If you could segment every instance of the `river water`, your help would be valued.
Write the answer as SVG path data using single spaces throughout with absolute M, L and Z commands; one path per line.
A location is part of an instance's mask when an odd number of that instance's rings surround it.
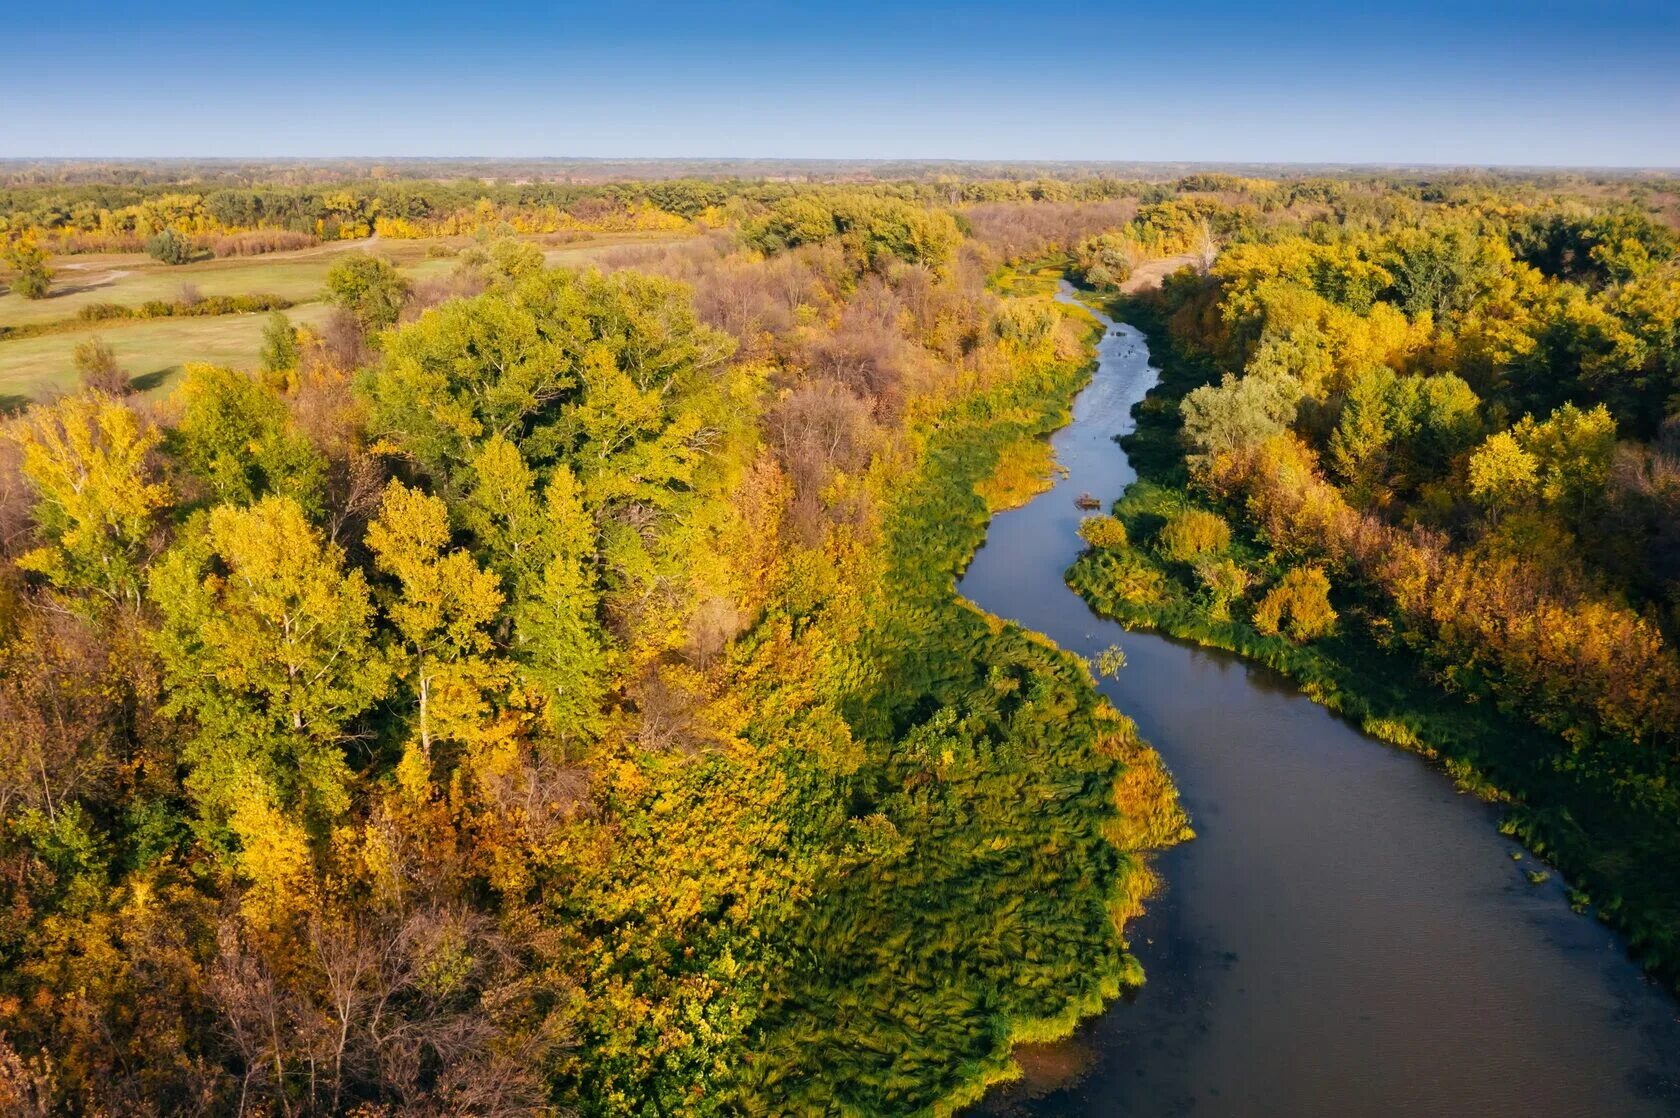
M 1118 643 L 1129 662 L 1102 690 L 1158 750 L 1174 775 L 1199 837 L 1158 857 L 1166 887 L 1128 934 L 1149 978 L 1143 990 L 1084 1025 L 1067 1043 L 1023 1049 L 1024 1080 L 990 1095 L 982 1111 L 1015 1115 L 1525 1116 L 1628 1116 L 1680 1114 L 1680 1003 L 1645 979 L 1610 929 L 1568 909 L 1559 880 L 1531 886 L 1524 873 L 1539 864 L 1497 833 L 1493 812 L 1414 756 L 1383 746 L 1315 704 L 1266 668 L 1097 618 L 1063 582 L 1063 573 L 1078 554 L 1079 493 L 1111 502 L 1135 476 L 1114 438 L 1132 428 L 1131 408 L 1156 381 L 1143 336 L 1131 326 L 1107 323 L 1095 377 L 1052 442 L 1066 476 L 1028 505 L 999 515 L 959 587 L 971 601 L 1087 657 Z

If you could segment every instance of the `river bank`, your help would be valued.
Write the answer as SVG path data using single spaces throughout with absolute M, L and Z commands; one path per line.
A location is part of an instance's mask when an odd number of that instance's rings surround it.
M 1130 1114 L 1668 1114 L 1680 1109 L 1676 1007 L 1628 961 L 1622 939 L 1569 909 L 1557 880 L 1531 886 L 1517 845 L 1497 834 L 1493 808 L 1458 793 L 1439 773 L 1361 733 L 1264 667 L 1097 618 L 1062 580 L 1081 550 L 1074 497 L 1088 491 L 1108 504 L 1136 477 L 1117 436 L 1133 429 L 1133 409 L 1157 382 L 1145 336 L 1133 327 L 1111 325 L 1100 347 L 1098 372 L 1052 444 L 1066 476 L 1025 507 L 998 515 L 960 586 L 965 597 L 1086 657 L 1119 643 L 1129 664 L 1101 690 L 1135 720 L 1170 768 L 1200 837 L 1160 857 L 1166 888 L 1130 934 L 1149 981 L 1132 1001 L 1117 1004 L 1062 1044 L 1019 1052 L 1028 1079 L 987 1099 L 988 1112 L 1037 1115 Z

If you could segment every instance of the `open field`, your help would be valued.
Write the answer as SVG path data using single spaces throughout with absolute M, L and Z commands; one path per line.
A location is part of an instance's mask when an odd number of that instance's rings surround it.
M 100 328 L 0 342 L 0 406 L 12 407 L 75 383 L 70 354 L 77 344 L 92 335 L 100 336 L 113 348 L 120 366 L 140 383 L 142 390 L 156 390 L 188 361 L 200 361 L 242 368 L 256 365 L 267 314 L 255 313 L 207 317 L 170 318 L 119 324 L 100 324 Z M 297 325 L 316 326 L 326 318 L 330 307 L 320 301 L 297 306 L 286 313 Z
M 21 325 L 73 318 L 82 307 L 97 303 L 139 304 L 151 300 L 175 301 L 184 284 L 195 286 L 201 295 L 275 294 L 298 303 L 286 313 L 299 325 L 316 325 L 326 317 L 328 307 L 320 299 L 327 271 L 344 252 L 369 249 L 390 258 L 411 281 L 442 275 L 455 266 L 455 257 L 430 257 L 427 250 L 439 240 L 341 241 L 288 253 L 167 266 L 138 254 L 83 255 L 55 258 L 55 295 L 33 302 L 11 293 L 0 296 L 0 325 Z M 112 345 L 120 364 L 147 389 L 156 389 L 187 361 L 205 361 L 245 368 L 256 362 L 265 314 L 106 321 L 51 334 L 0 341 L 0 405 L 11 406 L 74 382 L 69 356 L 76 345 L 95 333 Z M 574 243 L 544 246 L 549 265 L 582 265 L 600 252 L 625 245 L 667 243 L 680 237 L 668 233 L 603 235 Z M 465 237 L 441 241 L 457 249 L 472 243 Z

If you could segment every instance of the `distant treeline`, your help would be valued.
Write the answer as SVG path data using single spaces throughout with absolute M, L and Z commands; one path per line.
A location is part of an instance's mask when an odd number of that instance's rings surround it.
M 1341 221 L 1386 218 L 1396 200 L 1427 203 L 1467 202 L 1490 195 L 1499 182 L 1481 174 L 1392 181 L 1369 177 L 1301 177 L 1279 180 L 1202 171 L 1163 181 L 1095 175 L 1072 177 L 877 180 L 829 187 L 764 178 L 683 178 L 595 183 L 544 181 L 420 180 L 361 177 L 322 183 L 221 184 L 216 178 L 16 185 L 0 190 L 0 237 L 13 239 L 31 232 L 58 252 L 133 250 L 142 239 L 166 230 L 205 240 L 268 230 L 325 238 L 444 236 L 498 230 L 521 233 L 606 232 L 679 229 L 695 220 L 718 226 L 754 217 L 788 197 L 827 190 L 891 198 L 929 206 L 965 207 L 1003 203 L 1077 203 L 1131 199 L 1147 205 L 1187 194 L 1212 195 L 1255 212 L 1271 213 L 1303 206 L 1326 206 Z M 1525 180 L 1518 195 L 1531 203 L 1570 186 L 1586 199 L 1603 184 L 1560 178 L 1556 184 Z M 1620 188 L 1673 204 L 1673 184 L 1651 181 Z

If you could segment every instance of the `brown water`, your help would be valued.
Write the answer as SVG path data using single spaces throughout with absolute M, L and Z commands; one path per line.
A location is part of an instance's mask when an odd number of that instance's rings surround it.
M 1131 429 L 1130 410 L 1156 380 L 1142 335 L 1130 326 L 1109 324 L 1094 380 L 1075 403 L 1073 422 L 1052 439 L 1066 477 L 1026 506 L 997 516 L 960 587 L 972 601 L 1087 656 L 1119 643 L 1129 664 L 1102 689 L 1140 728 L 1172 770 L 1199 837 L 1159 858 L 1167 889 L 1128 933 L 1149 978 L 1142 992 L 1084 1025 L 1070 1042 L 1022 1051 L 1026 1079 L 990 1096 L 981 1110 L 1014 1115 L 1535 1116 L 1680 1115 L 1680 1003 L 1644 978 L 1612 931 L 1567 907 L 1560 880 L 1530 886 L 1523 872 L 1539 864 L 1497 833 L 1493 812 L 1413 756 L 1385 747 L 1306 699 L 1264 667 L 1100 620 L 1065 585 L 1062 574 L 1080 551 L 1074 497 L 1087 491 L 1109 503 L 1135 477 L 1114 437 Z

